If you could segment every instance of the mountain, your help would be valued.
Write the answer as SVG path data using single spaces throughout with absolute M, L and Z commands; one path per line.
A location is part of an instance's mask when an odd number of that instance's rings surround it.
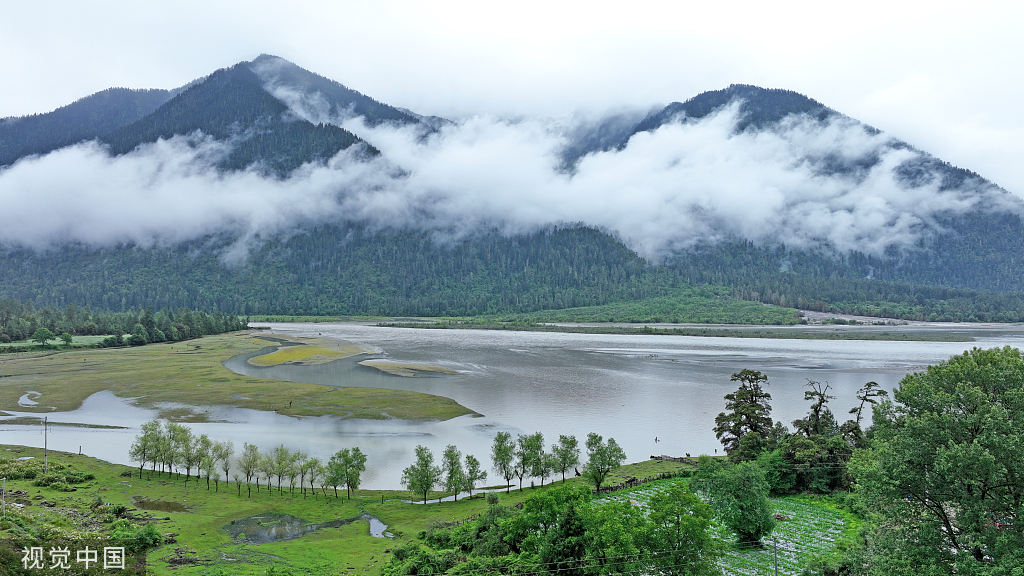
M 25 156 L 45 153 L 86 140 L 92 140 L 137 121 L 151 113 L 175 95 L 177 91 L 169 90 L 135 90 L 124 88 L 111 88 L 86 97 L 51 112 L 22 117 L 12 117 L 0 119 L 0 166 L 8 165 Z
M 545 147 L 537 164 L 548 170 L 538 182 L 556 181 L 551 194 L 570 189 L 566 202 L 582 202 L 590 215 L 609 198 L 593 198 L 578 182 L 597 185 L 625 170 L 638 178 L 623 185 L 621 194 L 633 194 L 651 171 L 662 170 L 651 182 L 665 187 L 666 202 L 616 228 L 589 221 L 567 226 L 532 205 L 531 221 L 514 221 L 517 205 L 546 199 L 490 179 L 461 192 L 445 166 L 493 167 L 475 146 L 478 141 L 500 156 L 507 141 L 549 141 L 518 129 L 517 121 L 455 123 L 388 105 L 275 56 L 265 55 L 219 70 L 177 91 L 105 91 L 48 114 L 0 121 L 0 148 L 9 160 L 97 137 L 115 157 L 148 158 L 145 145 L 174 138 L 187 149 L 214 149 L 213 168 L 187 157 L 189 170 L 168 181 L 175 201 L 200 203 L 203 194 L 227 194 L 220 225 L 143 221 L 102 242 L 85 233 L 42 251 L 21 240 L 30 228 L 0 244 L 0 296 L 46 304 L 76 304 L 118 310 L 140 306 L 208 308 L 230 313 L 427 315 L 521 312 L 673 295 L 694 285 L 726 286 L 733 296 L 779 305 L 910 318 L 1024 321 L 1024 202 L 981 176 L 945 162 L 796 92 L 737 84 L 644 112 L 624 112 L 561 126 L 559 159 Z M 724 191 L 711 180 L 689 198 L 678 180 L 713 174 L 726 179 L 743 170 L 767 170 L 772 178 L 735 184 L 777 197 L 771 226 L 754 220 L 757 209 L 714 197 Z M 680 207 L 682 239 L 667 236 L 662 250 L 645 252 L 632 235 L 676 224 L 656 212 Z M 150 182 L 167 176 L 160 156 L 151 165 L 130 164 L 127 172 L 141 171 L 146 201 L 153 197 Z M 758 157 L 711 173 L 708 149 L 736 158 L 751 153 Z M 535 158 L 516 148 L 496 160 L 528 172 Z M 181 241 L 132 233 L 167 228 L 194 230 Z M 505 192 L 514 200 L 487 214 L 470 213 Z M 396 139 L 407 137 L 392 159 L 369 143 L 379 137 L 396 151 Z M 354 150 L 355 164 L 327 165 L 341 150 Z M 688 155 L 699 159 L 692 171 L 672 172 Z M 850 225 L 847 236 L 830 235 L 836 225 Z M 58 233 L 79 226 L 79 212 Z M 610 204 L 609 210 L 634 210 L 632 204 Z M 404 126 L 412 130 L 380 131 L 382 126 Z M 102 162 L 93 180 L 105 181 Z M 296 173 L 308 162 L 318 168 Z M 225 206 L 252 203 L 240 211 Z M 416 180 L 417 170 L 433 177 Z
M 308 111 L 312 117 L 306 119 L 323 122 L 339 118 L 362 117 L 368 126 L 378 126 L 384 123 L 395 123 L 403 125 L 420 125 L 425 118 L 408 111 L 384 104 L 334 81 L 304 69 L 280 57 L 262 54 L 246 66 L 260 78 L 267 91 L 286 101 L 290 101 L 296 106 Z
M 233 145 L 231 151 L 220 163 L 222 168 L 238 170 L 258 163 L 271 173 L 285 175 L 304 163 L 330 159 L 339 151 L 361 142 L 357 136 L 337 126 L 313 123 L 293 117 L 289 108 L 265 90 L 262 81 L 250 68 L 248 63 L 241 63 L 230 68 L 219 70 L 168 101 L 152 113 L 136 122 L 106 135 L 102 139 L 116 155 L 128 153 L 142 144 L 198 131 L 217 140 L 231 140 Z M 371 155 L 378 154 L 377 150 L 364 144 L 366 152 Z

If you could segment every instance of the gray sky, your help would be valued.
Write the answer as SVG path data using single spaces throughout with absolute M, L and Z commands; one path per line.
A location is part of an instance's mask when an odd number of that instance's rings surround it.
M 103 0 L 92 2 L 42 0 L 6 4 L 0 24 L 0 117 L 46 111 L 111 86 L 170 88 L 263 52 L 275 54 L 388 103 L 427 113 L 459 118 L 479 113 L 552 116 L 663 104 L 736 83 L 792 89 L 899 137 L 956 165 L 972 169 L 1017 194 L 1024 195 L 1024 108 L 1019 104 L 1024 83 L 1024 36 L 1020 33 L 1024 4 L 1013 2 L 772 2 L 631 2 L 473 2 L 438 0 L 427 2 L 295 2 L 180 0 L 169 4 Z

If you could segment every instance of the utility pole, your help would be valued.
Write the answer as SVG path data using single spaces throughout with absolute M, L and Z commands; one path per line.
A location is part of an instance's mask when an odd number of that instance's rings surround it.
M 775 576 L 778 576 L 778 558 L 777 539 L 774 535 L 772 537 L 774 552 L 774 568 Z
M 47 462 L 48 446 L 47 427 L 48 417 L 44 417 L 44 474 L 48 473 L 47 472 Z

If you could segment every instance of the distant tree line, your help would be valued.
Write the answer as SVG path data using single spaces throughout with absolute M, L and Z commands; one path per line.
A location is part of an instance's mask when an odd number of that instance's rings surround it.
M 177 310 L 161 310 L 155 313 L 150 308 L 121 312 L 97 311 L 88 306 L 83 307 L 73 304 L 60 308 L 50 306 L 36 307 L 30 302 L 25 303 L 9 299 L 0 300 L 0 342 L 7 343 L 31 339 L 44 345 L 50 340 L 59 339 L 70 345 L 70 336 L 97 335 L 111 335 L 101 342 L 101 346 L 140 345 L 149 343 L 184 340 L 209 335 L 244 329 L 247 325 L 245 321 L 233 315 L 216 312 L 211 314 L 182 308 Z
M 126 311 L 145 308 L 218 310 L 226 314 L 441 316 L 523 313 L 688 295 L 697 286 L 725 287 L 723 295 L 787 307 L 915 320 L 954 321 L 1024 321 L 1024 281 L 1015 254 L 1024 253 L 1024 233 L 1016 233 L 1023 244 L 1016 246 L 1010 224 L 994 218 L 990 226 L 1007 231 L 1008 244 L 978 258 L 936 259 L 922 251 L 918 258 L 886 260 L 852 253 L 843 257 L 740 242 L 695 248 L 655 267 L 608 233 L 584 226 L 560 227 L 528 235 L 508 237 L 493 231 L 450 243 L 437 243 L 428 233 L 413 231 L 374 231 L 359 227 L 320 226 L 284 239 L 272 239 L 255 248 L 243 264 L 226 268 L 220 257 L 231 238 L 207 238 L 169 248 L 144 249 L 130 246 L 97 250 L 74 246 L 41 254 L 24 248 L 0 251 L 0 295 L 44 306 L 89 305 L 93 310 Z M 973 242 L 981 242 L 981 222 L 965 221 Z

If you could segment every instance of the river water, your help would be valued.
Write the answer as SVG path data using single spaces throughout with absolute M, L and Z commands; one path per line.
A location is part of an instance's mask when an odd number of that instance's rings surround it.
M 737 388 L 730 375 L 747 367 L 769 375 L 774 419 L 788 424 L 806 413 L 809 404 L 802 398 L 808 379 L 829 382 L 836 397 L 830 406 L 841 422 L 855 403 L 856 390 L 872 379 L 890 391 L 903 376 L 975 347 L 1024 346 L 1024 327 L 964 325 L 910 326 L 899 330 L 959 332 L 975 336 L 975 343 L 710 338 L 650 335 L 600 335 L 533 332 L 383 328 L 359 323 L 269 324 L 273 332 L 294 336 L 321 336 L 357 342 L 382 352 L 374 356 L 400 361 L 438 364 L 458 374 L 409 377 L 392 376 L 357 364 L 366 355 L 313 366 L 253 367 L 244 361 L 249 355 L 226 360 L 225 367 L 250 376 L 339 387 L 378 387 L 417 391 L 449 397 L 484 416 L 466 416 L 442 422 L 343 419 L 330 416 L 303 419 L 234 408 L 214 409 L 210 414 L 211 423 L 189 424 L 195 432 L 234 441 L 238 452 L 245 440 L 267 450 L 280 444 L 326 458 L 342 447 L 358 446 L 369 456 L 363 487 L 399 488 L 402 469 L 412 463 L 415 445 L 427 445 L 438 456 L 448 443 L 476 456 L 489 469 L 490 442 L 499 430 L 519 435 L 542 431 L 549 446 L 561 434 L 574 434 L 582 445 L 588 431 L 615 438 L 632 462 L 656 455 L 712 454 L 721 449 L 711 429 L 724 404 L 723 395 Z M 78 411 L 50 415 L 51 420 L 128 426 L 127 431 L 53 427 L 49 437 L 50 446 L 62 450 L 77 451 L 118 462 L 127 462 L 127 449 L 141 424 L 154 414 L 105 392 L 90 397 Z M 39 427 L 5 426 L 0 419 L 0 443 L 42 445 Z M 878 327 L 836 327 L 843 330 L 883 330 Z M 22 415 L 12 407 L 0 407 L 11 414 Z M 487 484 L 501 483 L 492 475 Z

